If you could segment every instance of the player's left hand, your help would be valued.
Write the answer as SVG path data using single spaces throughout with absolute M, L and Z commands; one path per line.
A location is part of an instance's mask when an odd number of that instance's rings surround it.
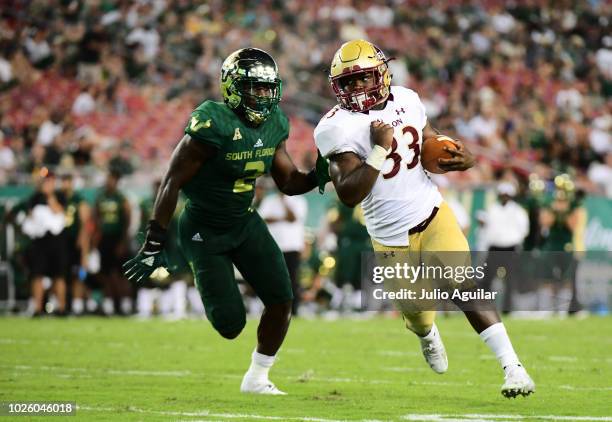
M 467 149 L 461 141 L 453 140 L 458 149 L 445 147 L 444 150 L 451 154 L 452 158 L 445 159 L 441 158 L 438 161 L 439 168 L 446 171 L 464 171 L 474 166 L 475 159 L 471 152 Z
M 135 281 L 136 283 L 147 280 L 156 269 L 160 267 L 167 267 L 167 263 L 164 251 L 164 246 L 166 238 L 166 230 L 161 227 L 155 220 L 149 222 L 145 241 L 137 255 L 133 258 L 125 263 L 123 267 L 125 274 L 129 281 Z
M 315 167 L 317 182 L 319 189 L 319 193 L 323 194 L 325 190 L 325 185 L 329 182 L 331 182 L 331 178 L 329 172 L 329 162 L 321 154 L 319 150 L 317 150 L 317 158 Z

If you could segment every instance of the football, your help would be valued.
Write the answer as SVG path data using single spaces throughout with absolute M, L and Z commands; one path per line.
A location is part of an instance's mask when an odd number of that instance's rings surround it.
M 450 153 L 444 150 L 444 147 L 456 149 L 458 148 L 451 138 L 444 135 L 438 135 L 426 139 L 423 143 L 421 155 L 422 166 L 429 172 L 439 174 L 446 173 L 438 165 L 438 159 L 443 158 L 445 159 L 453 157 Z

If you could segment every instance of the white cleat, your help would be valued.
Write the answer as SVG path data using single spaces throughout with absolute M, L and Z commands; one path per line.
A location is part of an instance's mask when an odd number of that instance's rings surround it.
M 278 389 L 273 383 L 268 380 L 256 380 L 252 378 L 245 376 L 241 384 L 240 391 L 243 393 L 257 394 L 272 395 L 286 395 L 288 394 Z
M 419 337 L 421 344 L 422 353 L 432 370 L 439 374 L 445 373 L 448 368 L 448 360 L 445 348 L 437 328 L 435 324 L 434 324 L 429 334 L 424 337 Z
M 507 398 L 514 398 L 519 395 L 526 396 L 535 392 L 535 384 L 522 365 L 514 365 L 506 371 L 505 381 L 501 388 L 501 394 Z

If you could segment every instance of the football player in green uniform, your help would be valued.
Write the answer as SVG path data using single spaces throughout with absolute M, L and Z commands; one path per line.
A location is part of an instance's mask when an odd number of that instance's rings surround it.
M 185 135 L 175 149 L 155 202 L 152 218 L 149 222 L 145 241 L 137 256 L 124 265 L 128 278 L 137 282 L 147 278 L 158 266 L 163 266 L 167 227 L 176 205 L 180 189 L 188 199 L 179 221 L 178 243 L 192 271 L 209 320 L 222 337 L 232 339 L 239 335 L 246 323 L 245 309 L 234 275 L 234 264 L 265 305 L 257 332 L 258 342 L 240 388 L 242 392 L 265 394 L 283 394 L 268 378 L 268 372 L 285 337 L 289 324 L 293 297 L 289 276 L 282 254 L 263 221 L 251 206 L 256 178 L 267 173 L 271 174 L 280 191 L 288 195 L 303 194 L 319 184 L 316 172 L 304 173 L 296 168 L 286 151 L 285 142 L 289 134 L 289 121 L 277 105 L 281 98 L 281 82 L 275 60 L 264 51 L 253 48 L 243 48 L 226 57 L 221 70 L 221 89 L 224 102 L 205 101 L 193 111 L 185 129 Z

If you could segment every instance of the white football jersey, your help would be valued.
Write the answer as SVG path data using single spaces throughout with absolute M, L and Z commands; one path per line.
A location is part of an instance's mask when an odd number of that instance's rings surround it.
M 370 125 L 372 121 L 379 120 L 394 127 L 394 137 L 393 148 L 387 158 L 371 191 L 361 203 L 366 221 L 366 226 L 371 237 L 385 246 L 408 246 L 408 230 L 419 224 L 429 217 L 434 207 L 441 205 L 442 198 L 436 186 L 427 175 L 420 162 L 420 153 L 423 140 L 422 133 L 427 121 L 424 107 L 417 93 L 412 90 L 398 86 L 392 86 L 390 96 L 384 109 L 365 112 L 352 112 L 336 106 L 323 117 L 315 129 L 314 134 L 316 144 L 322 155 L 327 158 L 336 154 L 346 152 L 353 152 L 365 161 L 374 146 L 370 139 Z

